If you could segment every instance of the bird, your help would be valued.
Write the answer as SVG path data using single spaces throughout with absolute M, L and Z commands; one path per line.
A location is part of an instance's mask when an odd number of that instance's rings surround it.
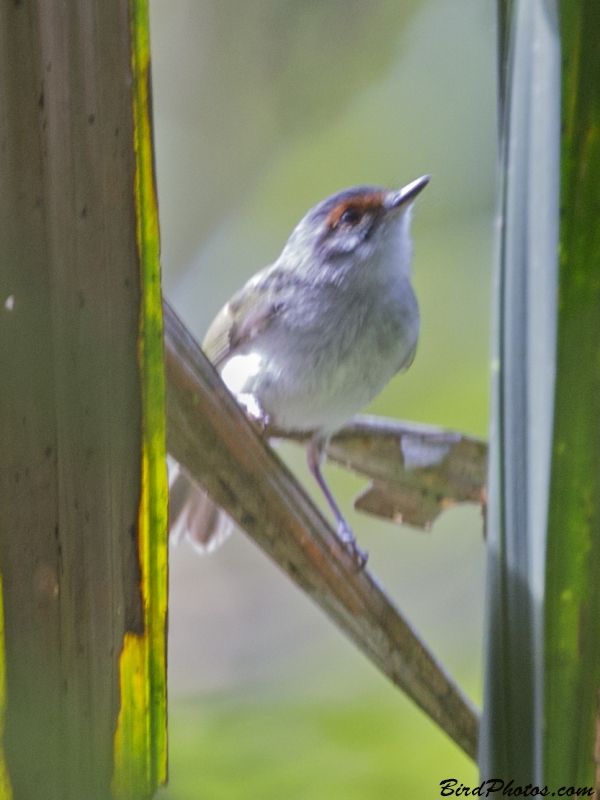
M 253 276 L 223 307 L 208 329 L 202 347 L 228 388 L 249 417 L 261 425 L 291 434 L 308 434 L 307 463 L 335 518 L 337 536 L 362 568 L 367 561 L 322 474 L 321 466 L 328 439 L 379 394 L 394 375 L 409 368 L 415 356 L 420 330 L 419 306 L 411 281 L 413 248 L 410 230 L 414 200 L 431 179 L 427 174 L 394 191 L 367 184 L 338 191 L 312 207 L 294 228 L 277 260 Z M 169 462 L 171 540 L 187 537 L 200 553 L 213 551 L 230 533 L 234 524 L 192 480 L 172 458 Z

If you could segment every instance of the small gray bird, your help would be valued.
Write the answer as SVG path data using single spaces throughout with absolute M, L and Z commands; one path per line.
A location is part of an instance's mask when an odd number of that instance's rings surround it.
M 396 192 L 365 185 L 336 193 L 310 209 L 293 231 L 277 261 L 254 276 L 219 312 L 207 333 L 202 347 L 227 386 L 250 417 L 283 431 L 309 433 L 308 466 L 324 494 L 336 519 L 338 535 L 362 567 L 367 558 L 360 550 L 321 473 L 322 454 L 328 438 L 373 399 L 397 372 L 407 369 L 415 356 L 420 324 L 418 303 L 411 285 L 412 243 L 410 233 L 413 200 L 430 180 L 425 175 Z M 234 523 L 197 487 L 191 487 L 189 479 L 175 462 L 170 463 L 170 515 L 171 537 L 177 539 L 185 534 L 200 551 L 212 551 L 230 532 Z

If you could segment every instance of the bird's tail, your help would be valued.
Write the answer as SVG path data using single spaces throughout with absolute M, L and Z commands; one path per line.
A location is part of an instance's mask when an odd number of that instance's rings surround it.
M 178 544 L 184 537 L 199 554 L 211 553 L 227 539 L 235 527 L 231 519 L 193 480 L 179 463 L 169 456 L 167 460 L 169 483 L 169 541 Z

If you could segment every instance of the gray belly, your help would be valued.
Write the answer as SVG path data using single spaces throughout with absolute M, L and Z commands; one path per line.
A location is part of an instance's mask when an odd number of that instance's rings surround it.
M 376 397 L 395 374 L 411 362 L 418 338 L 418 314 L 398 314 L 384 308 L 369 318 L 327 328 L 316 335 L 314 329 L 302 331 L 294 329 L 271 331 L 269 336 L 257 339 L 252 350 L 262 358 L 261 368 L 245 386 L 276 426 L 290 430 L 321 430 L 328 434 L 338 429 Z

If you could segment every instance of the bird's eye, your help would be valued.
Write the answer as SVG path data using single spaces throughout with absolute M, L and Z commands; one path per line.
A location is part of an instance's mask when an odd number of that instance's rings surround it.
M 341 224 L 354 225 L 358 223 L 362 218 L 363 214 L 359 210 L 355 208 L 348 208 L 340 215 L 339 221 Z

